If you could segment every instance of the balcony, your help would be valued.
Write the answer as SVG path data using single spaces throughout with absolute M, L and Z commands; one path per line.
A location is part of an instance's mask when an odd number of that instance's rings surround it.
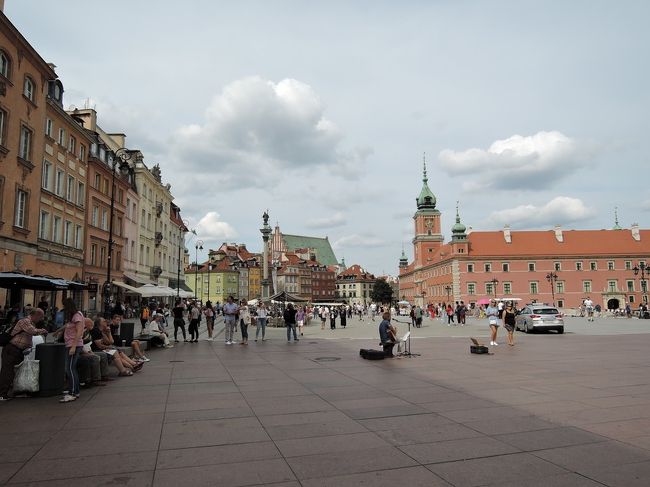
M 153 266 L 151 269 L 151 275 L 154 279 L 158 279 L 158 278 L 162 273 L 162 268 L 159 266 Z
M 163 235 L 162 232 L 156 232 L 155 235 L 155 245 L 158 246 L 160 245 L 163 239 Z
M 163 203 L 161 202 L 156 202 L 155 209 L 156 207 L 156 216 L 159 217 L 160 217 L 163 211 Z

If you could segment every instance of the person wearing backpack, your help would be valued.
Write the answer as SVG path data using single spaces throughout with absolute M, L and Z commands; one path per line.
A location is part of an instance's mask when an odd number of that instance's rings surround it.
M 150 311 L 146 303 L 143 303 L 140 314 L 140 320 L 142 329 L 141 330 L 141 334 L 144 333 L 145 328 L 149 320 L 150 315 Z
M 44 311 L 40 308 L 33 308 L 28 317 L 19 320 L 14 326 L 9 333 L 11 337 L 9 342 L 2 348 L 0 378 L 0 402 L 9 400 L 8 393 L 13 383 L 15 372 L 14 366 L 19 364 L 23 361 L 24 351 L 32 346 L 32 336 L 37 335 L 47 335 L 47 329 L 37 329 L 35 325 L 43 321 L 44 317 Z

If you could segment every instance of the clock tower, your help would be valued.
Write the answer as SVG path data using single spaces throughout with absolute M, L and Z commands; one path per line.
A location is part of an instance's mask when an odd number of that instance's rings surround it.
M 436 208 L 436 198 L 429 188 L 426 167 L 426 161 L 424 161 L 423 170 L 423 185 L 419 196 L 416 198 L 417 210 L 413 217 L 415 225 L 415 230 L 413 242 L 414 248 L 414 257 L 416 268 L 432 262 L 434 255 L 443 243 L 443 237 L 441 230 L 440 212 Z

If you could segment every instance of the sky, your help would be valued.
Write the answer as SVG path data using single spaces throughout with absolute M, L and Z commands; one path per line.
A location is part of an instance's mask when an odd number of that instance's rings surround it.
M 65 88 L 65 107 L 95 107 L 103 130 L 127 133 L 127 147 L 144 151 L 146 165 L 160 164 L 164 182 L 169 182 L 184 219 L 204 243 L 204 253 L 225 241 L 244 243 L 253 251 L 261 251 L 261 216 L 265 209 L 285 233 L 329 237 L 338 258 L 378 274 L 396 274 L 402 247 L 412 259 L 413 217 L 422 183 L 422 163 L 426 159 L 430 186 L 437 199 L 445 240 L 450 238 L 457 203 L 462 222 L 473 230 L 526 229 L 596 229 L 613 227 L 615 210 L 624 229 L 637 222 L 646 229 L 650 210 L 649 145 L 650 109 L 650 1 L 549 0 L 309 1 L 115 0 L 111 1 L 61 0 L 54 11 L 45 0 L 5 0 L 5 13 L 46 61 L 54 63 Z

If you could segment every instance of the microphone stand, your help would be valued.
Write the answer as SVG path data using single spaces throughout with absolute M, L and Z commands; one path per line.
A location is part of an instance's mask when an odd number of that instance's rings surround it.
M 414 358 L 422 355 L 418 353 L 411 353 L 411 321 L 405 322 L 394 319 L 395 322 L 409 325 L 408 326 L 408 330 L 409 334 L 407 340 L 405 344 L 405 351 L 398 354 L 403 357 Z

